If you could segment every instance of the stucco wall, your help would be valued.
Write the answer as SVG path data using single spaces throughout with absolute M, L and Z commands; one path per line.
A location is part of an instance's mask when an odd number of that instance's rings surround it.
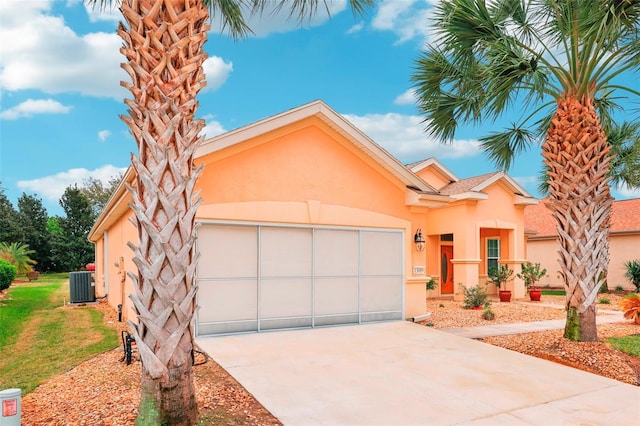
M 616 286 L 621 286 L 627 290 L 633 290 L 634 286 L 624 276 L 625 272 L 624 263 L 629 260 L 640 259 L 640 234 L 620 235 L 610 235 L 610 261 L 607 280 L 609 290 L 614 290 Z M 529 260 L 533 262 L 539 262 L 543 267 L 547 269 L 547 277 L 543 278 L 540 283 L 541 286 L 548 284 L 554 287 L 562 287 L 564 283 L 560 280 L 558 259 L 559 243 L 556 238 L 534 239 L 528 240 L 527 247 Z

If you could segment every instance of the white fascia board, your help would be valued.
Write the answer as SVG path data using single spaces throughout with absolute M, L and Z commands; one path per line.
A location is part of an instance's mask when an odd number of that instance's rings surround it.
M 537 198 L 529 196 L 525 196 L 517 195 L 516 194 L 514 204 L 517 205 L 536 205 L 540 202 Z
M 502 179 L 506 185 L 518 196 L 517 194 L 521 194 L 522 197 L 534 198 L 522 187 L 512 178 L 502 170 L 493 176 L 481 183 L 472 188 L 472 191 L 481 191 L 483 190 L 492 184 Z
M 119 206 L 121 206 L 125 199 L 129 195 L 125 184 L 132 182 L 134 177 L 133 167 L 130 165 L 125 172 L 120 182 L 111 195 L 105 206 L 96 219 L 87 237 L 89 241 L 96 242 L 101 236 L 104 230 L 107 229 L 110 224 L 110 219 L 114 219 L 113 214 L 120 211 Z
M 449 195 L 451 196 L 450 197 L 456 200 L 463 200 L 467 199 L 478 200 L 486 200 L 489 198 L 487 194 L 480 192 L 470 191 L 462 193 Z
M 422 170 L 432 165 L 436 167 L 439 171 L 453 182 L 459 181 L 459 178 L 450 170 L 434 157 L 431 157 L 410 168 L 412 172 L 417 173 Z

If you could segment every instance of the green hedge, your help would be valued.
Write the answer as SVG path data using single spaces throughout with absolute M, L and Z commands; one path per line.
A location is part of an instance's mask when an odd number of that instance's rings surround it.
M 16 274 L 16 267 L 4 259 L 0 259 L 0 291 L 4 290 L 10 287 L 11 284 L 15 278 Z

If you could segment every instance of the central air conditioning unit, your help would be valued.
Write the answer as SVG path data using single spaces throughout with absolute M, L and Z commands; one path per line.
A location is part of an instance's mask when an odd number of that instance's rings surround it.
M 77 303 L 94 302 L 96 301 L 95 292 L 95 284 L 92 271 L 81 271 L 79 272 L 71 272 L 69 276 L 70 280 L 70 303 Z

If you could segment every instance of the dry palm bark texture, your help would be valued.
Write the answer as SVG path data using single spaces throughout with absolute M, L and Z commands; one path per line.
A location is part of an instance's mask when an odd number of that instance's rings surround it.
M 193 338 L 190 326 L 195 308 L 195 214 L 200 201 L 194 191 L 195 181 L 201 170 L 193 165 L 194 152 L 201 140 L 200 132 L 204 126 L 203 120 L 193 119 L 197 108 L 196 94 L 206 85 L 202 68 L 206 55 L 203 46 L 206 40 L 208 12 L 200 0 L 123 0 L 121 10 L 127 26 L 121 24 L 117 32 L 124 42 L 121 52 L 128 61 L 122 65 L 133 81 L 121 83 L 134 95 L 125 101 L 129 108 L 129 116 L 122 117 L 131 130 L 138 146 L 138 157 L 131 158 L 136 177 L 135 186 L 129 189 L 133 195 L 134 223 L 138 228 L 139 245 L 128 244 L 134 251 L 134 262 L 138 270 L 137 274 L 128 273 L 134 283 L 135 293 L 131 296 L 138 314 L 138 322 L 129 324 L 135 335 L 143 366 L 142 383 L 143 401 L 160 401 L 160 405 L 150 408 L 161 413 L 175 413 L 186 418 L 165 418 L 171 424 L 192 423 L 197 413 L 192 375 L 192 361 Z
M 597 341 L 597 331 L 595 325 L 595 301 L 609 262 L 609 248 L 608 237 L 612 204 L 608 181 L 610 165 L 610 148 L 591 100 L 587 98 L 579 99 L 570 96 L 559 100 L 557 110 L 552 120 L 545 142 L 542 147 L 545 163 L 548 167 L 550 200 L 548 204 L 558 224 L 557 228 L 561 244 L 559 255 L 560 269 L 567 286 L 567 303 L 568 311 L 566 337 L 581 336 L 584 341 Z

